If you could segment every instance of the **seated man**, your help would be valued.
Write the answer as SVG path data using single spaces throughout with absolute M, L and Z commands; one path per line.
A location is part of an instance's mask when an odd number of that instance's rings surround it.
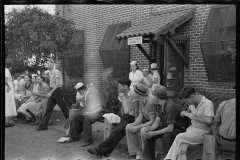
M 91 124 L 96 122 L 98 119 L 102 118 L 102 113 L 101 113 L 104 109 L 105 107 L 104 96 L 101 92 L 96 89 L 94 84 L 92 81 L 90 84 L 89 82 L 88 88 L 89 92 L 86 99 L 87 99 L 84 104 L 84 109 L 83 114 L 79 114 L 75 116 L 74 117 L 70 125 L 69 138 L 71 139 L 67 142 L 70 143 L 79 140 L 79 135 L 82 131 L 83 133 L 83 137 L 85 141 L 86 142 L 80 146 L 84 147 L 90 145 L 93 143 L 92 138 L 92 126 Z
M 78 108 L 77 112 L 76 112 L 71 116 L 68 118 L 65 124 L 64 128 L 67 129 L 66 132 L 65 136 L 61 137 L 57 142 L 64 143 L 62 142 L 67 142 L 71 139 L 69 137 L 70 125 L 75 116 L 79 115 L 80 114 L 82 115 L 85 109 L 83 103 L 84 102 L 87 100 L 87 96 L 89 92 L 88 91 L 86 85 L 82 84 L 84 83 L 79 82 L 75 87 L 76 91 L 77 89 L 76 101 L 75 108 Z
M 118 143 L 126 134 L 125 129 L 127 124 L 132 123 L 134 122 L 135 118 L 135 113 L 137 112 L 137 108 L 139 100 L 137 99 L 136 94 L 134 91 L 130 90 L 131 81 L 127 78 L 122 78 L 122 79 L 118 81 L 118 91 L 119 93 L 123 93 L 123 95 L 119 94 L 118 98 L 122 104 L 122 108 L 121 108 L 124 114 L 122 117 L 120 122 L 107 139 L 95 148 L 91 148 L 87 150 L 91 154 L 93 154 L 99 158 L 100 158 L 104 155 L 106 157 L 108 157 L 112 152 Z
M 219 147 L 219 150 L 230 152 L 236 152 L 236 98 L 225 101 L 223 101 L 218 108 L 215 116 L 214 121 L 212 125 L 212 129 L 213 133 L 219 144 L 218 149 Z
M 204 96 L 198 94 L 193 87 L 189 87 L 187 86 L 182 89 L 179 94 L 181 99 L 183 103 L 188 103 L 189 107 L 187 111 L 183 111 L 181 112 L 181 116 L 185 116 L 190 118 L 191 120 L 191 124 L 187 129 L 185 133 L 181 133 L 177 135 L 166 157 L 165 156 L 165 160 L 186 160 L 186 152 L 189 145 L 195 145 L 202 144 L 204 135 L 210 133 L 211 129 L 210 126 L 213 122 L 214 112 L 214 107 L 212 101 L 211 101 Z
M 181 106 L 170 99 L 167 99 L 167 91 L 166 87 L 158 85 L 159 86 L 156 86 L 153 92 L 153 95 L 155 95 L 157 106 L 157 116 L 155 121 L 153 125 L 151 126 L 145 127 L 141 129 L 142 150 L 143 154 L 143 159 L 146 160 L 154 160 L 155 158 L 155 143 L 157 138 L 162 138 L 163 145 L 162 150 L 162 157 L 165 157 L 173 142 L 175 138 L 178 134 L 186 131 L 186 129 L 189 125 L 189 119 L 186 117 L 181 117 L 180 113 L 182 112 Z
M 137 147 L 137 136 L 136 134 L 144 127 L 151 126 L 154 122 L 156 118 L 156 105 L 154 99 L 155 98 L 150 97 L 147 92 L 148 90 L 148 86 L 143 82 L 141 81 L 137 83 L 137 84 L 134 88 L 134 90 L 138 97 L 140 102 L 139 103 L 139 114 L 134 123 L 128 124 L 126 127 L 126 132 L 128 149 L 129 155 L 126 157 L 129 159 L 135 158 L 138 159 L 139 157 L 139 155 L 137 155 L 138 148 Z

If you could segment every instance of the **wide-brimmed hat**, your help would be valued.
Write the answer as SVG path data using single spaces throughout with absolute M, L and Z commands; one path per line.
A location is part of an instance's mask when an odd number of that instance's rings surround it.
M 143 82 L 141 81 L 140 80 L 134 88 L 135 93 L 136 93 L 143 96 L 147 96 L 148 95 L 147 90 L 148 92 L 148 86 Z
M 80 82 L 76 84 L 75 88 L 76 90 L 83 86 L 83 84 L 84 83 Z
M 167 88 L 165 86 L 157 85 L 156 87 L 155 85 L 154 91 L 153 89 L 152 94 L 156 96 L 160 99 L 166 99 L 167 95 Z
M 157 70 L 157 63 L 152 63 L 151 66 L 151 70 Z

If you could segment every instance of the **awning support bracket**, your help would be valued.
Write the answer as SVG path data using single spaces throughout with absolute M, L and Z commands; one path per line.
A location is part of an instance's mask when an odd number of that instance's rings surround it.
M 174 49 L 177 53 L 181 60 L 183 61 L 187 68 L 189 68 L 189 63 L 188 62 L 182 53 L 175 44 L 172 40 L 171 37 L 170 39 L 168 35 L 164 35 L 165 38 Z
M 154 61 L 147 53 L 144 49 L 140 44 L 136 44 L 136 45 L 139 49 L 144 55 L 148 60 L 150 63 L 153 63 Z

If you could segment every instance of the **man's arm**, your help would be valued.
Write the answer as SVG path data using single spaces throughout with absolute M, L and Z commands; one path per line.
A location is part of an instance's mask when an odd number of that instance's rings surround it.
M 196 120 L 198 122 L 206 124 L 212 124 L 213 122 L 213 117 L 208 116 L 202 117 L 200 117 L 194 114 L 190 113 L 185 113 L 184 115 L 188 117 L 192 120 Z
M 151 127 L 150 126 L 149 131 L 153 131 L 157 129 L 159 125 L 161 119 L 157 116 L 155 121 Z
M 138 116 L 136 120 L 135 118 L 135 122 L 131 125 L 133 126 L 136 126 L 140 124 L 142 122 L 143 118 L 143 114 L 141 113 L 140 112 Z
M 157 115 L 154 114 L 150 115 L 150 121 L 147 122 L 143 124 L 140 124 L 136 127 L 138 128 L 147 127 L 145 126 L 150 126 L 155 122 L 156 116 Z
M 167 127 L 166 127 L 160 130 L 155 131 L 153 132 L 154 136 L 156 135 L 160 135 L 170 132 L 172 132 L 174 128 L 174 123 L 169 124 Z

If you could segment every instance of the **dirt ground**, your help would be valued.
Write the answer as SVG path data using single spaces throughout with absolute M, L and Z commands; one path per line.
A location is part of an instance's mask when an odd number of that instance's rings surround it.
M 52 116 L 53 124 L 49 126 L 47 131 L 36 131 L 35 126 L 31 126 L 26 124 L 21 124 L 22 117 L 18 117 L 14 127 L 5 128 L 5 159 L 8 160 L 92 160 L 97 159 L 86 151 L 90 147 L 95 147 L 103 141 L 103 130 L 97 130 L 93 128 L 93 138 L 94 144 L 90 146 L 84 147 L 79 146 L 83 143 L 83 140 L 73 143 L 58 143 L 55 141 L 64 135 L 64 129 L 58 129 L 57 125 L 60 125 L 59 128 L 62 128 L 64 123 L 65 119 L 60 111 L 54 111 Z M 126 141 L 124 137 L 116 147 L 112 154 L 107 158 L 101 158 L 104 160 L 125 160 L 128 153 Z M 188 160 L 202 159 L 202 146 L 195 146 L 189 148 L 187 154 Z M 157 140 L 156 154 L 161 152 L 162 145 L 161 140 Z M 227 154 L 225 158 L 229 157 Z

